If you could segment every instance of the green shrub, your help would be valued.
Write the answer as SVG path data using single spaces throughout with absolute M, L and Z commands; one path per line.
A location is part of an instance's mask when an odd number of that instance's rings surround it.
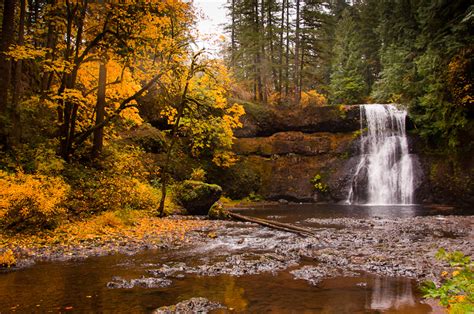
M 324 183 L 322 181 L 322 177 L 320 174 L 316 174 L 310 181 L 314 188 L 316 190 L 324 194 L 329 192 L 329 190 L 328 186 Z
M 442 249 L 441 248 L 438 252 L 436 257 L 441 260 L 447 261 L 452 269 L 451 273 L 444 271 L 441 275 L 442 279 L 440 284 L 438 287 L 433 281 L 424 282 L 422 288 L 425 298 L 434 298 L 440 300 L 440 304 L 448 309 L 449 313 L 474 313 L 474 264 L 470 259 L 470 257 L 464 255 L 462 252 L 456 251 L 449 253 Z
M 245 162 L 241 162 L 226 169 L 220 169 L 211 173 L 210 178 L 222 187 L 225 195 L 235 200 L 238 199 L 242 199 L 253 193 L 254 194 L 260 189 L 262 178 L 261 180 L 260 172 L 254 169 Z

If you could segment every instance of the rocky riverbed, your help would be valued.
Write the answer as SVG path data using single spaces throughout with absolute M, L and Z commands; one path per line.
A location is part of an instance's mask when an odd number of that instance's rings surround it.
M 188 225 L 184 220 L 189 219 L 193 224 L 184 233 L 172 234 L 167 237 L 156 234 L 138 238 L 120 237 L 109 239 L 109 243 L 90 241 L 80 244 L 60 245 L 31 249 L 25 261 L 39 263 L 19 272 L 5 274 L 0 281 L 0 287 L 7 297 L 0 306 L 10 306 L 31 297 L 48 302 L 47 308 L 69 299 L 67 305 L 86 310 L 95 308 L 90 299 L 102 297 L 113 298 L 115 303 L 100 305 L 103 310 L 118 308 L 144 310 L 144 304 L 153 304 L 145 309 L 150 312 L 162 306 L 177 305 L 160 309 L 166 313 L 178 308 L 188 308 L 208 310 L 221 306 L 243 310 L 262 311 L 272 306 L 281 310 L 295 306 L 284 302 L 285 298 L 298 298 L 300 310 L 326 303 L 330 311 L 343 305 L 328 300 L 323 291 L 330 291 L 336 296 L 340 293 L 353 295 L 350 309 L 340 308 L 341 311 L 359 311 L 365 309 L 389 309 L 384 304 L 401 299 L 397 295 L 388 300 L 378 298 L 392 291 L 403 292 L 403 297 L 408 301 L 400 305 L 390 303 L 388 307 L 407 306 L 406 311 L 412 311 L 416 306 L 418 313 L 429 313 L 429 306 L 420 303 L 419 294 L 411 288 L 415 281 L 435 280 L 450 266 L 435 259 L 436 252 L 442 247 L 449 251 L 458 250 L 473 257 L 474 216 L 415 216 L 399 209 L 393 215 L 384 208 L 381 216 L 372 210 L 371 216 L 359 210 L 342 212 L 334 207 L 327 216 L 322 206 L 315 206 L 311 212 L 304 211 L 304 205 L 299 211 L 277 210 L 270 205 L 270 209 L 243 210 L 239 213 L 294 224 L 311 230 L 315 234 L 306 237 L 245 222 L 207 220 L 203 217 L 170 217 L 181 223 Z M 68 285 L 67 291 L 76 291 L 70 297 L 45 294 L 42 290 L 43 279 L 58 286 Z M 346 291 L 326 290 L 332 285 L 348 287 Z M 369 305 L 356 301 L 364 296 L 372 300 Z M 15 308 L 32 309 L 37 303 L 28 304 Z M 9 286 L 11 282 L 25 282 L 24 286 Z M 84 295 L 83 301 L 74 297 L 78 293 Z M 38 282 L 37 286 L 27 282 L 33 279 Z M 305 304 L 306 300 L 315 300 L 310 304 Z M 54 264 L 48 261 L 63 261 Z M 53 276 L 44 276 L 53 271 Z M 268 293 L 277 295 L 273 298 Z
M 122 280 L 110 281 L 110 288 L 122 288 L 151 284 L 169 284 L 168 278 L 181 277 L 191 274 L 214 276 L 223 274 L 237 276 L 258 274 L 264 272 L 276 272 L 291 268 L 294 278 L 307 280 L 310 284 L 316 284 L 323 279 L 332 277 L 357 275 L 363 272 L 389 276 L 407 277 L 422 280 L 426 279 L 435 280 L 448 265 L 435 259 L 435 254 L 439 248 L 461 251 L 470 256 L 474 256 L 474 216 L 421 216 L 406 218 L 384 218 L 376 217 L 360 219 L 356 218 L 308 218 L 295 223 L 311 229 L 316 235 L 307 237 L 268 228 L 251 223 L 227 221 L 203 221 L 199 227 L 187 233 L 185 238 L 179 239 L 171 237 L 157 241 L 153 238 L 111 240 L 107 243 L 88 242 L 80 245 L 44 247 L 30 251 L 26 258 L 20 261 L 19 266 L 31 265 L 35 261 L 83 259 L 87 257 L 114 254 L 132 255 L 145 250 L 155 249 L 178 252 L 178 256 L 193 257 L 186 262 L 181 261 L 164 263 L 158 268 L 146 271 L 154 277 L 168 280 L 162 281 L 137 279 L 133 282 Z
M 428 216 L 398 219 L 378 218 L 361 219 L 347 218 L 325 219 L 307 219 L 300 223 L 316 232 L 314 237 L 303 237 L 290 233 L 268 229 L 251 223 L 222 222 L 211 225 L 205 232 L 195 233 L 192 241 L 183 248 L 186 256 L 193 257 L 189 262 L 166 263 L 155 269 L 149 269 L 148 273 L 158 277 L 166 278 L 181 277 L 192 274 L 211 276 L 226 274 L 236 276 L 251 275 L 267 272 L 273 273 L 290 268 L 295 279 L 303 279 L 314 285 L 326 278 L 356 276 L 362 273 L 371 273 L 387 276 L 412 278 L 418 280 L 435 280 L 448 265 L 435 259 L 435 255 L 439 248 L 462 251 L 467 255 L 473 256 L 474 230 L 474 216 Z

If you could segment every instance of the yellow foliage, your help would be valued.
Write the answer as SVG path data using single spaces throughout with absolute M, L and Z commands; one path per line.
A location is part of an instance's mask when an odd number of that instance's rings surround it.
M 189 69 L 183 69 L 182 73 L 173 72 L 169 78 L 170 89 L 178 99 L 187 85 L 188 87 L 186 98 L 192 100 L 187 103 L 187 110 L 181 120 L 180 126 L 191 141 L 191 152 L 194 157 L 198 157 L 204 152 L 209 153 L 212 157 L 213 162 L 218 165 L 228 167 L 235 161 L 230 151 L 232 147 L 233 129 L 241 126 L 240 118 L 245 112 L 241 105 L 234 103 L 229 103 L 227 99 L 231 83 L 231 79 L 228 71 L 221 61 L 204 59 L 198 65 L 205 70 L 196 74 L 189 80 L 188 77 Z M 174 123 L 177 111 L 171 104 L 161 111 L 162 115 L 168 119 L 168 123 Z M 168 99 L 167 103 L 172 103 L 173 99 Z
M 9 174 L 0 170 L 0 185 L 2 188 L 0 191 L 0 219 L 1 223 L 7 226 L 21 229 L 27 227 L 48 227 L 53 225 L 64 212 L 64 210 L 61 206 L 67 195 L 69 187 L 62 179 L 58 177 L 39 175 L 31 175 L 20 172 L 16 174 Z
M 190 178 L 190 180 L 196 181 L 200 181 L 205 182 L 206 178 L 206 172 L 204 169 L 200 168 L 195 168 L 197 169 L 193 169 Z
M 100 228 L 107 227 L 113 227 L 111 228 L 119 227 L 123 225 L 123 223 L 120 219 L 114 212 L 105 212 L 96 218 L 95 221 Z
M 281 101 L 281 94 L 277 92 L 273 92 L 268 95 L 268 100 L 267 100 L 270 105 L 276 105 L 280 103 Z
M 105 175 L 98 178 L 89 178 L 90 182 L 84 182 L 83 186 L 77 188 L 72 195 L 69 206 L 78 212 L 87 211 L 99 212 L 103 211 L 123 209 L 127 208 L 141 210 L 153 210 L 157 208 L 159 203 L 160 197 L 159 191 L 150 185 L 142 182 L 135 178 L 123 176 L 115 176 L 109 177 Z
M 48 50 L 49 49 L 43 48 L 38 48 L 34 47 L 31 45 L 17 45 L 13 44 L 15 45 L 11 45 L 9 50 L 6 54 L 10 57 L 15 61 L 31 59 L 44 58 Z
M 308 106 L 320 106 L 327 105 L 327 98 L 323 95 L 314 90 L 309 90 L 309 91 L 301 93 L 301 98 L 300 102 L 301 106 L 305 107 Z
M 0 267 L 6 267 L 8 268 L 12 266 L 16 265 L 16 259 L 14 254 L 12 250 L 10 249 L 8 249 L 2 253 L 0 253 Z
M 224 168 L 227 168 L 231 166 L 236 163 L 238 159 L 234 152 L 228 151 L 217 151 L 215 153 L 212 161 L 217 165 Z

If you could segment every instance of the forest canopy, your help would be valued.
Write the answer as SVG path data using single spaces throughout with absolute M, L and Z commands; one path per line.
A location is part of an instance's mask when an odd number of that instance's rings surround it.
M 244 182 L 236 184 L 246 193 L 234 192 L 240 196 L 249 195 L 260 179 L 248 169 L 239 173 L 232 166 L 239 160 L 232 150 L 234 131 L 242 125 L 240 119 L 245 113 L 242 104 L 257 113 L 269 109 L 301 110 L 308 106 L 332 106 L 374 102 L 399 104 L 408 107 L 413 130 L 425 138 L 433 149 L 457 152 L 471 150 L 473 130 L 472 41 L 473 6 L 466 1 L 390 0 L 331 1 L 311 0 L 229 0 L 227 4 L 228 20 L 221 58 L 197 48 L 196 25 L 199 14 L 192 2 L 181 0 L 120 1 L 4 0 L 1 7 L 0 72 L 0 181 L 9 188 L 2 190 L 1 223 L 11 228 L 26 228 L 30 225 L 53 226 L 58 217 L 87 215 L 116 208 L 147 209 L 164 215 L 167 192 L 184 180 L 225 182 L 237 176 Z
M 227 60 L 243 90 L 251 92 L 245 96 L 250 100 L 276 104 L 298 104 L 310 94 L 324 96 L 332 104 L 351 104 L 377 102 L 384 103 L 394 102 L 408 107 L 412 118 L 420 134 L 440 147 L 469 148 L 470 143 L 461 139 L 473 136 L 473 87 L 472 83 L 474 42 L 473 37 L 474 6 L 467 1 L 434 0 L 359 0 L 355 1 L 335 0 L 228 0 L 229 20 L 227 31 L 230 38 L 226 51 Z M 321 105 L 327 103 L 319 97 L 312 102 Z

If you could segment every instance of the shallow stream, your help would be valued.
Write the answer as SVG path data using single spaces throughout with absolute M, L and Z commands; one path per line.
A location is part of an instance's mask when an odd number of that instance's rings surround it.
M 300 240 L 298 236 L 245 223 L 228 222 L 219 229 L 209 230 L 209 234 L 180 248 L 168 250 L 150 250 L 133 256 L 115 255 L 64 262 L 41 262 L 31 267 L 8 273 L 0 274 L 0 313 L 15 311 L 20 313 L 73 311 L 82 312 L 132 313 L 149 312 L 159 307 L 176 303 L 194 297 L 202 297 L 224 304 L 229 310 L 216 310 L 220 312 L 229 311 L 259 313 L 267 312 L 284 313 L 431 313 L 431 307 L 423 303 L 415 281 L 402 276 L 383 276 L 361 270 L 332 275 L 313 284 L 309 280 L 297 279 L 292 271 L 305 267 L 319 264 L 307 253 L 294 253 L 323 246 L 322 242 L 311 243 L 306 240 Z M 417 216 L 453 214 L 452 210 L 404 206 L 386 207 L 319 205 L 292 205 L 288 204 L 238 210 L 250 215 L 303 225 L 317 229 L 340 230 L 348 227 L 337 223 L 337 219 L 354 218 L 356 222 L 374 218 L 379 220 L 405 218 L 410 219 Z M 322 226 L 317 222 L 322 219 L 336 219 L 335 223 Z M 119 283 L 129 283 L 138 278 L 133 288 L 121 288 Z M 280 261 L 286 250 L 292 253 L 287 256 L 290 261 Z M 147 278 L 159 278 L 159 282 L 147 281 Z M 253 263 L 260 256 L 266 257 L 257 263 Z M 454 235 L 452 241 L 456 241 L 458 236 Z

